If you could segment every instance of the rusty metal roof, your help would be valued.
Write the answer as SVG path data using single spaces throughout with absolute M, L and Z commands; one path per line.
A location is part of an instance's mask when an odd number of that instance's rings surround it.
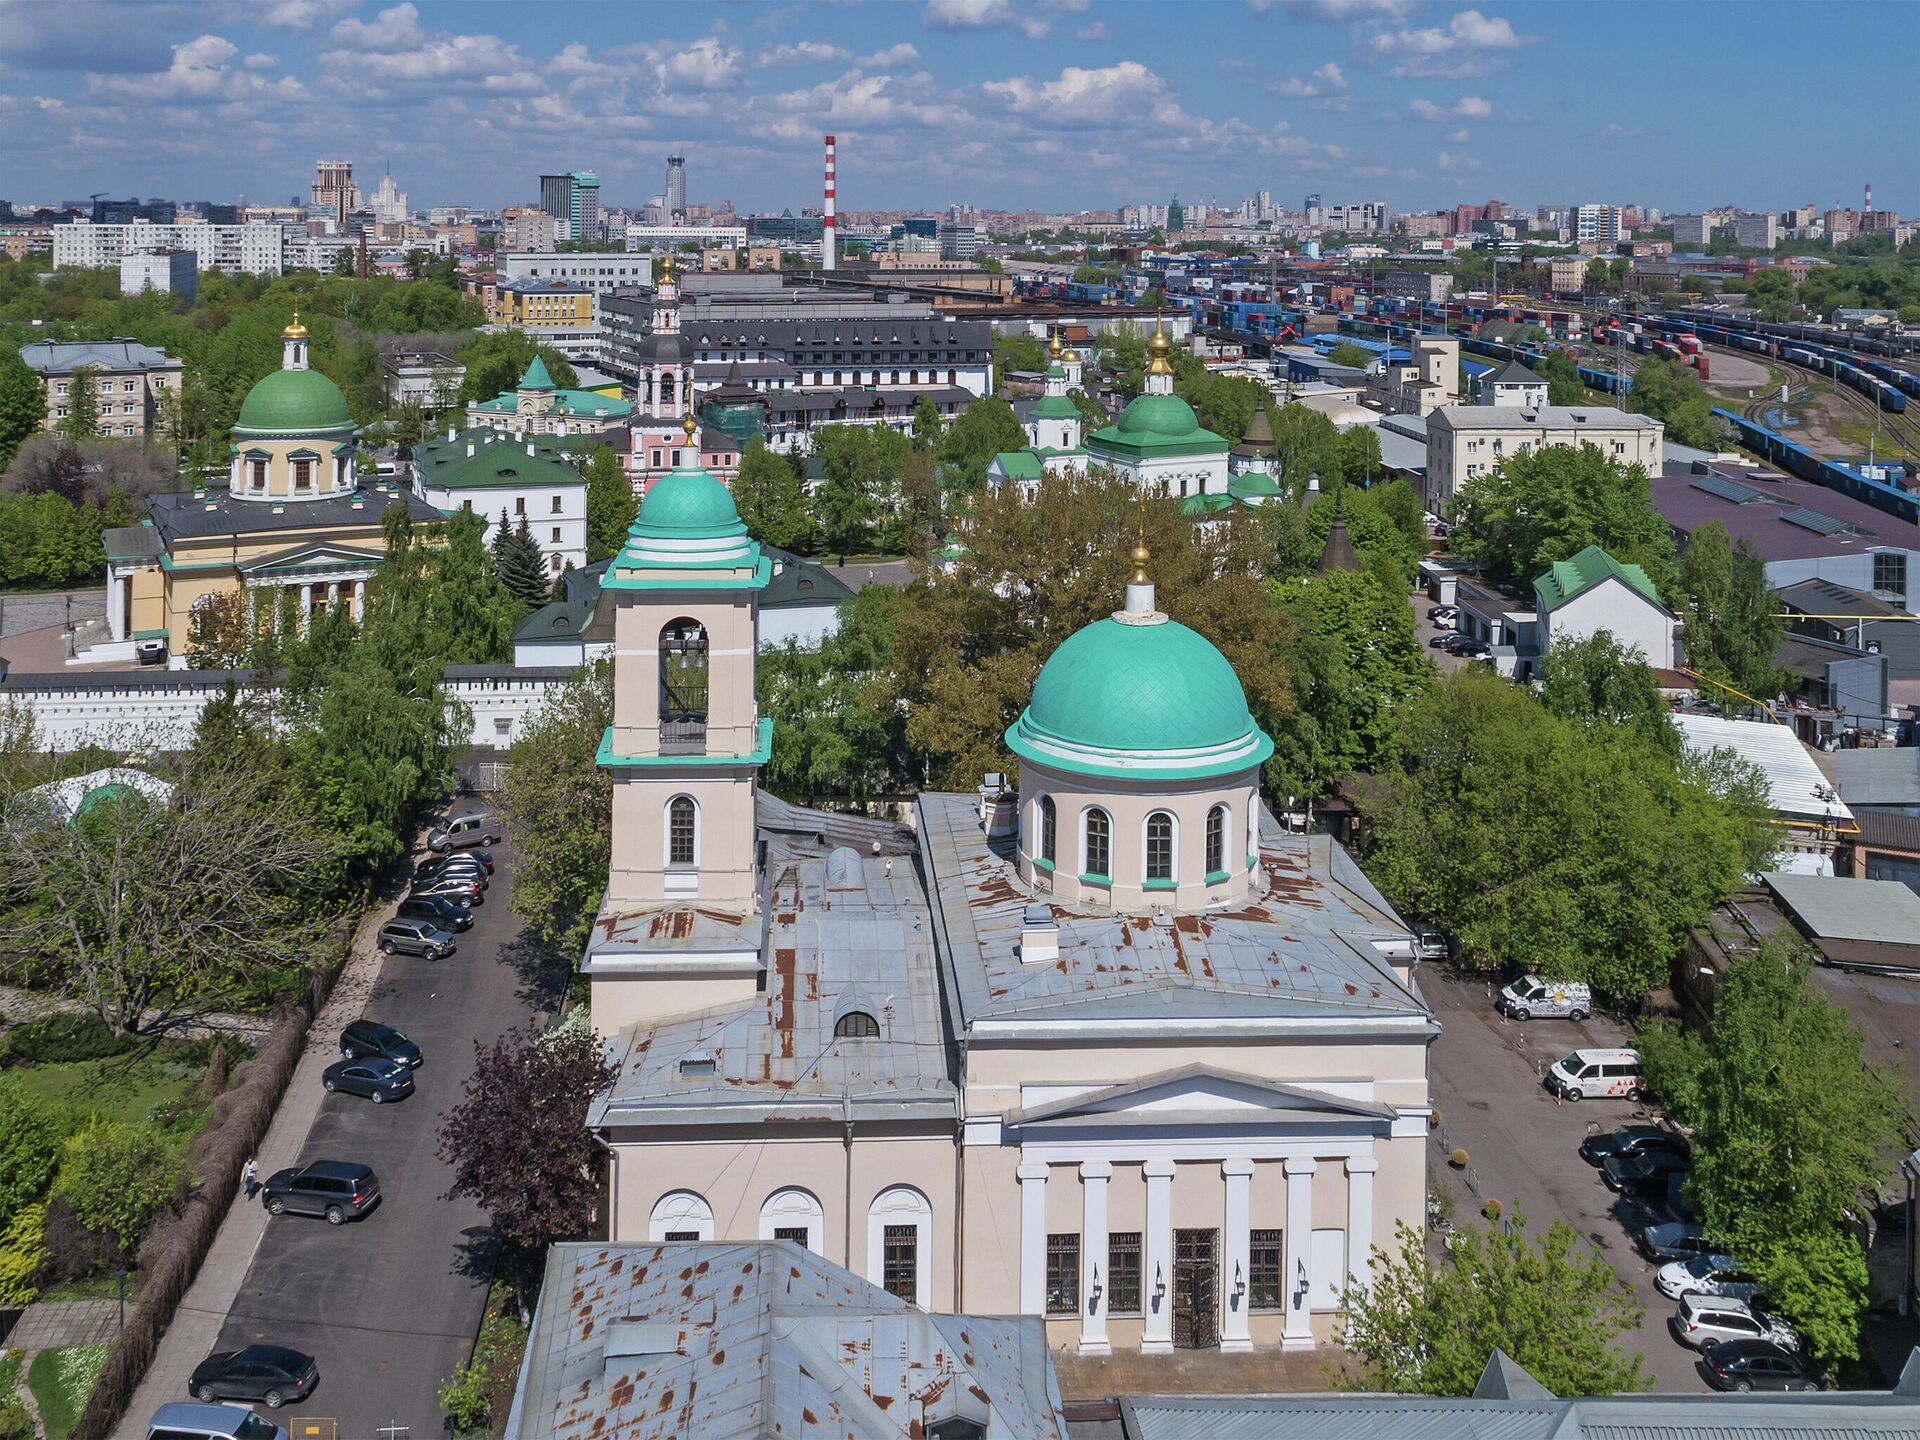
M 625 1244 L 570 1242 L 550 1247 L 542 1290 L 506 1432 L 507 1440 L 755 1440 L 759 1437 L 842 1437 L 846 1440 L 897 1440 L 928 1435 L 945 1420 L 985 1418 L 995 1440 L 1063 1440 L 1059 1390 L 1039 1317 L 1000 1319 L 926 1314 L 792 1242 Z
M 907 827 L 794 807 L 762 796 L 760 834 L 768 849 L 763 992 L 748 1000 L 624 1032 L 610 1042 L 619 1077 L 589 1112 L 589 1125 L 639 1126 L 780 1123 L 868 1118 L 955 1123 L 959 1112 L 951 1045 L 943 1019 L 930 913 Z M 728 930 L 721 912 L 679 909 L 623 918 L 615 934 L 646 930 L 689 945 Z M 836 1023 L 854 1009 L 872 1016 L 880 1032 L 874 1037 L 835 1037 Z M 733 935 L 757 946 L 759 921 L 733 916 Z M 683 919 L 689 935 L 681 942 L 676 927 Z
M 1373 1021 L 1432 1021 L 1418 991 L 1400 979 L 1377 945 L 1405 946 L 1408 929 L 1341 848 L 1328 837 L 1287 835 L 1263 814 L 1258 894 L 1242 905 L 1162 919 L 1052 904 L 1059 928 L 1059 959 L 1023 964 L 1017 950 L 1026 907 L 1040 897 L 1023 888 L 1013 861 L 1012 839 L 990 841 L 981 828 L 970 795 L 925 793 L 917 811 L 945 971 L 962 1027 L 986 1020 L 1143 1022 L 1173 1019 Z

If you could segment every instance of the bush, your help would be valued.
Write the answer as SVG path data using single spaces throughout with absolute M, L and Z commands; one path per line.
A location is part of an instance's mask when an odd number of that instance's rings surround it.
M 63 1196 L 55 1195 L 44 1208 L 41 1265 L 37 1279 L 42 1285 L 81 1278 L 107 1267 L 118 1258 L 118 1247 L 110 1234 L 90 1228 L 78 1219 L 70 1202 Z
M 184 1175 L 180 1158 L 159 1129 L 143 1122 L 103 1122 L 96 1119 L 64 1142 L 55 1194 L 69 1202 L 78 1221 L 89 1229 L 110 1235 L 123 1256 L 134 1256 L 149 1221 L 174 1195 Z
M 95 1014 L 60 1013 L 27 1023 L 10 1032 L 0 1044 L 0 1066 L 64 1063 L 98 1059 L 125 1053 L 141 1044 L 137 1037 L 116 1032 Z
M 31 1204 L 20 1209 L 0 1235 L 0 1307 L 24 1307 L 34 1300 L 38 1292 L 33 1282 L 42 1261 L 47 1207 L 43 1204 Z
M 0 1230 L 4 1228 L 24 1207 L 42 1198 L 53 1177 L 60 1149 L 60 1128 L 46 1103 L 15 1084 L 0 1084 Z

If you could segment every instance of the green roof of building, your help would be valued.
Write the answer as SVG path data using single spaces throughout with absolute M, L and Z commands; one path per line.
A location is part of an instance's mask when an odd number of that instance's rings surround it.
M 542 358 L 536 353 L 517 388 L 525 390 L 551 390 L 556 388 Z
M 1281 488 L 1271 475 L 1262 470 L 1251 470 L 1234 477 L 1228 483 L 1228 494 L 1237 499 L 1248 500 L 1278 496 L 1282 493 Z
M 1129 403 L 1116 424 L 1099 429 L 1086 440 L 1089 450 L 1132 456 L 1159 454 L 1225 454 L 1230 447 L 1224 438 L 1202 427 L 1190 404 L 1174 394 L 1143 394 Z
M 994 458 L 1001 472 L 1006 478 L 1039 480 L 1044 475 L 1044 467 L 1038 454 L 1031 447 L 1017 451 L 999 453 Z
M 1538 609 L 1543 612 L 1562 605 L 1609 578 L 1617 579 L 1657 606 L 1664 608 L 1656 588 L 1641 566 L 1621 563 L 1598 545 L 1590 545 L 1569 559 L 1558 562 L 1536 580 L 1534 588 Z
M 582 486 L 587 482 L 580 472 L 560 458 L 560 450 L 548 437 L 532 436 L 521 439 L 485 426 L 457 432 L 452 440 L 437 440 L 415 447 L 415 463 L 427 488 L 461 490 L 465 489 Z
M 1079 412 L 1072 399 L 1064 395 L 1042 397 L 1028 411 L 1028 418 L 1047 418 L 1067 419 L 1078 418 Z
M 247 437 L 302 437 L 353 429 L 353 423 L 346 399 L 337 385 L 320 371 L 309 369 L 283 369 L 270 373 L 254 385 L 244 400 L 234 434 Z
M 1044 373 L 1049 378 L 1058 378 L 1062 379 L 1066 378 L 1066 373 L 1063 367 L 1057 364 L 1051 364 Z
M 590 391 L 549 388 L 553 401 L 547 413 L 574 418 L 604 418 L 610 420 L 625 419 L 632 413 L 632 402 Z M 506 391 L 489 401 L 477 402 L 472 408 L 480 411 L 508 415 L 518 413 L 517 391 Z
M 1142 624 L 1136 617 L 1108 617 L 1069 636 L 1042 667 L 1027 708 L 1006 734 L 1007 745 L 1019 756 L 1051 768 L 1110 778 L 1169 779 L 1223 775 L 1257 766 L 1272 753 L 1272 742 L 1252 719 L 1240 681 L 1227 660 L 1203 635 L 1161 616 Z
M 668 472 L 649 487 L 630 532 L 635 537 L 659 539 L 711 538 L 747 534 L 727 486 L 702 468 L 683 468 Z
M 1213 494 L 1197 493 L 1189 496 L 1180 503 L 1180 513 L 1189 518 L 1202 518 L 1232 507 L 1236 498 L 1230 494 Z

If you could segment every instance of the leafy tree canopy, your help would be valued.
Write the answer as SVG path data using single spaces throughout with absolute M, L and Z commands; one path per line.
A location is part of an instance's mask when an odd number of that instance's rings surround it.
M 1777 662 L 1779 645 L 1787 632 L 1777 598 L 1767 582 L 1764 563 L 1744 539 L 1735 547 L 1721 522 L 1711 520 L 1690 534 L 1680 569 L 1680 588 L 1684 592 L 1687 623 L 1683 633 L 1688 666 L 1758 698 L 1768 698 L 1782 692 L 1789 679 Z
M 491 400 L 501 393 L 515 389 L 536 355 L 542 359 L 555 386 L 574 389 L 578 384 L 576 372 L 564 356 L 551 347 L 540 343 L 524 332 L 510 329 L 476 336 L 454 357 L 467 368 L 459 396 L 463 402 Z
M 1711 413 L 1712 402 L 1692 369 L 1676 360 L 1646 359 L 1635 366 L 1627 402 L 1633 411 L 1664 422 L 1666 438 L 1679 444 L 1710 450 L 1716 447 L 1718 432 Z

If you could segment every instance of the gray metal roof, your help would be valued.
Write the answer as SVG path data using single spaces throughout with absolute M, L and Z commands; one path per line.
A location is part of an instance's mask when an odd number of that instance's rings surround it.
M 925 1313 L 791 1242 L 626 1244 L 571 1242 L 550 1247 L 539 1303 L 506 1431 L 508 1440 L 756 1440 L 760 1437 L 896 1440 L 933 1434 L 936 1426 L 961 1417 L 984 1420 L 993 1440 L 1059 1440 L 1066 1432 L 1041 1318 L 990 1319 Z
M 958 1107 L 925 892 L 914 861 L 912 833 L 890 823 L 803 809 L 764 795 L 759 835 L 767 848 L 769 934 L 759 942 L 759 918 L 735 917 L 707 908 L 651 911 L 596 925 L 609 940 L 645 928 L 671 941 L 680 927 L 688 940 L 760 948 L 766 967 L 764 992 L 749 1000 L 623 1032 L 609 1047 L 620 1074 L 589 1112 L 589 1125 L 627 1126 L 859 1119 L 956 1121 Z M 851 1009 L 871 1014 L 881 1031 L 875 1038 L 835 1037 L 836 1022 Z
M 1224 1026 L 1238 1020 L 1296 1019 L 1431 1023 L 1430 1012 L 1416 991 L 1398 977 L 1375 943 L 1404 944 L 1407 929 L 1342 849 L 1326 837 L 1285 835 L 1263 814 L 1258 895 L 1237 908 L 1156 918 L 1051 904 L 1060 931 L 1058 960 L 1023 964 L 1017 949 L 1027 906 L 1047 898 L 1026 891 L 1018 879 L 1011 838 L 989 840 L 979 822 L 973 796 L 928 792 L 919 797 L 918 826 L 925 864 L 933 879 L 934 911 L 951 997 L 964 1027 L 984 1020 L 1157 1022 L 1180 1017 L 1218 1020 Z
M 1849 806 L 1920 806 L 1920 747 L 1841 749 L 1831 755 L 1836 787 Z
M 1812 938 L 1903 945 L 1920 947 L 1920 896 L 1902 882 L 1769 872 L 1762 878 Z
M 1518 431 L 1590 428 L 1597 430 L 1640 429 L 1653 428 L 1659 423 L 1646 416 L 1606 406 L 1548 406 L 1528 408 L 1509 406 L 1454 405 L 1438 407 L 1427 417 L 1430 428 L 1476 430 L 1500 429 Z
M 442 512 L 406 490 L 390 484 L 361 486 L 353 491 L 311 499 L 283 501 L 236 498 L 227 490 L 165 493 L 149 497 L 146 505 L 169 550 L 181 539 L 278 531 L 302 531 L 353 526 L 379 527 L 386 510 L 394 504 L 405 504 L 416 522 L 442 520 Z
M 35 342 L 20 347 L 20 356 L 31 369 L 43 375 L 67 374 L 84 365 L 115 373 L 154 370 L 175 370 L 183 368 L 183 361 L 159 349 L 128 339 L 116 339 L 105 341 L 59 342 Z

